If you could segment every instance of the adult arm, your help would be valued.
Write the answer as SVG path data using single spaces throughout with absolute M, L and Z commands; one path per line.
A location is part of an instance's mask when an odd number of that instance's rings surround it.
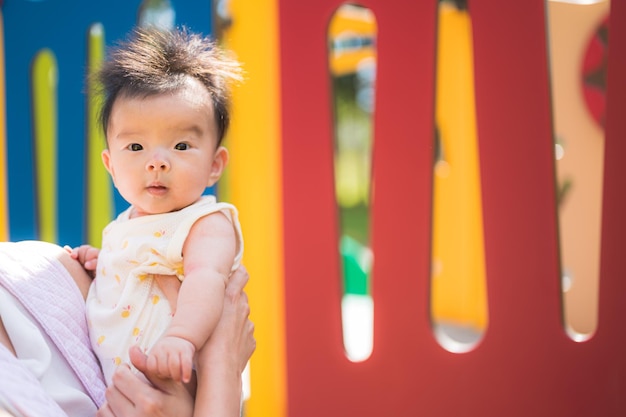
M 240 417 L 242 389 L 241 375 L 256 346 L 253 323 L 248 319 L 250 311 L 246 294 L 243 290 L 248 280 L 248 274 L 243 266 L 233 273 L 227 286 L 222 317 L 205 347 L 198 354 L 198 386 L 194 416 L 229 417 Z

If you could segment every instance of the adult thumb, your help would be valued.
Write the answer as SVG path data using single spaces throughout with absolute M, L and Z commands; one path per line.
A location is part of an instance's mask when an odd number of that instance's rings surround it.
M 138 346 L 134 345 L 129 350 L 129 354 L 130 360 L 134 367 L 141 372 L 145 374 L 147 371 L 147 356 Z

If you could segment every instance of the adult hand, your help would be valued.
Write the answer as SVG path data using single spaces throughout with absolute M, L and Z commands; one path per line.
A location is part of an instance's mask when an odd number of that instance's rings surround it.
M 256 342 L 254 338 L 254 325 L 249 319 L 250 309 L 247 296 L 243 290 L 249 278 L 246 269 L 242 266 L 231 275 L 227 284 L 222 315 L 216 328 L 206 344 L 198 353 L 198 385 L 194 416 L 229 417 L 238 417 L 240 413 L 241 397 L 242 392 L 241 375 L 249 359 L 256 348 Z
M 199 367 L 213 363 L 221 363 L 226 360 L 230 361 L 235 370 L 241 373 L 256 348 L 256 341 L 254 337 L 254 324 L 249 320 L 250 310 L 247 294 L 243 290 L 249 279 L 248 273 L 244 266 L 240 266 L 237 270 L 233 272 L 226 287 L 223 311 L 220 321 L 207 343 L 199 353 Z
M 119 366 L 112 378 L 112 384 L 107 388 L 106 395 L 107 402 L 97 413 L 97 417 L 142 417 L 146 416 L 179 417 L 192 416 L 194 405 L 193 399 L 183 384 L 169 379 L 162 379 L 147 370 L 147 357 L 137 346 L 130 348 L 130 358 L 133 365 L 144 374 L 145 378 L 132 372 L 128 366 Z

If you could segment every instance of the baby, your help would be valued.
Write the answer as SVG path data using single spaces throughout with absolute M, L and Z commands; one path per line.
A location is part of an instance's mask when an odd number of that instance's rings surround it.
M 243 242 L 236 209 L 230 204 L 219 202 L 212 196 L 203 196 L 205 189 L 218 181 L 228 161 L 228 152 L 221 144 L 229 124 L 229 83 L 241 80 L 240 65 L 217 47 L 213 41 L 182 28 L 177 30 L 137 29 L 129 39 L 117 46 L 98 73 L 98 80 L 104 91 L 101 119 L 108 146 L 102 153 L 102 160 L 118 191 L 131 205 L 103 230 L 101 251 L 84 244 L 70 252 L 88 270 L 96 272 L 86 302 L 91 341 L 109 384 L 116 366 L 128 362 L 128 350 L 133 345 L 139 345 L 148 355 L 147 367 L 163 377 L 185 382 L 192 381 L 194 355 L 208 340 L 221 315 L 225 286 L 231 272 L 239 266 L 243 251 Z

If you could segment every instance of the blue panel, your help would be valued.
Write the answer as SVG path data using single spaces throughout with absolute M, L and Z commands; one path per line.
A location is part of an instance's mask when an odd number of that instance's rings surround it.
M 117 0 L 103 1 L 57 0 L 30 1 L 22 0 L 7 0 L 2 5 L 5 28 L 5 45 L 7 112 L 7 136 L 10 240 L 37 239 L 33 162 L 34 161 L 30 95 L 30 68 L 33 57 L 41 48 L 50 48 L 56 56 L 59 67 L 58 140 L 58 182 L 59 198 L 58 217 L 59 243 L 75 245 L 85 241 L 85 224 L 84 206 L 85 196 L 84 165 L 86 125 L 86 96 L 84 92 L 84 78 L 86 69 L 87 30 L 92 23 L 102 22 L 108 45 L 127 35 L 135 23 L 140 1 Z M 207 34 L 211 33 L 211 0 L 171 1 L 176 13 L 176 25 L 184 24 L 193 30 Z M 119 212 L 127 204 L 117 195 L 116 208 Z

